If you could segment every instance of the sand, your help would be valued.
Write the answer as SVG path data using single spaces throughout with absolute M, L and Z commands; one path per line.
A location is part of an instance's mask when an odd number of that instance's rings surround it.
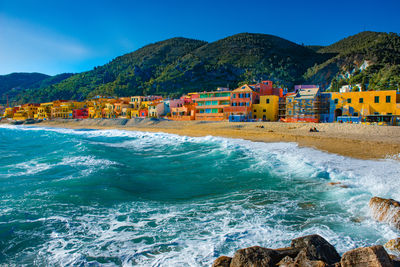
M 242 123 L 220 122 L 185 121 L 175 121 L 144 119 L 88 119 L 84 120 L 55 120 L 43 122 L 35 125 L 41 126 L 82 129 L 82 128 L 93 129 L 117 129 L 141 131 L 170 133 L 188 136 L 207 136 L 207 135 L 231 138 L 238 138 L 260 142 L 296 142 L 299 146 L 310 147 L 324 151 L 350 157 L 362 159 L 375 159 L 392 158 L 398 160 L 400 159 L 400 127 L 368 125 L 331 123 L 327 124 L 305 123 L 256 122 Z M 310 127 L 316 127 L 320 132 L 309 132 Z

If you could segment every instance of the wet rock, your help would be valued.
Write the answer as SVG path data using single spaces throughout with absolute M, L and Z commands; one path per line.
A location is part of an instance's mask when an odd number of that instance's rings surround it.
M 284 257 L 281 261 L 276 264 L 277 266 L 282 267 L 290 267 L 294 266 L 294 259 L 288 256 Z
M 306 249 L 303 249 L 296 257 L 295 259 L 291 258 L 292 257 L 287 256 L 280 261 L 277 265 L 281 267 L 296 267 L 300 266 L 315 267 L 324 267 L 328 265 L 325 262 L 321 261 L 315 261 L 308 259 Z
M 283 258 L 280 253 L 272 249 L 265 248 L 257 246 L 247 248 L 236 251 L 233 257 L 231 262 L 230 267 L 249 267 L 256 266 L 265 267 L 274 266 Z
M 394 251 L 400 252 L 400 238 L 396 238 L 396 239 L 389 240 L 384 246 L 388 249 Z
M 340 261 L 340 256 L 332 245 L 319 235 L 311 235 L 307 236 L 301 237 L 292 240 L 291 245 L 292 248 L 305 249 L 306 255 L 308 260 L 315 261 L 322 261 L 330 265 L 334 264 Z
M 396 228 L 400 230 L 400 202 L 398 202 L 392 199 L 387 199 L 376 197 L 372 197 L 369 203 L 370 209 L 371 207 L 373 217 L 378 221 L 385 222 Z
M 342 182 L 331 182 L 327 183 L 328 185 L 333 186 L 338 186 L 342 188 L 349 188 L 349 186 L 341 183 Z
M 349 219 L 351 220 L 351 221 L 355 223 L 360 223 L 365 219 L 362 217 L 353 217 Z
M 230 257 L 225 256 L 221 256 L 217 258 L 214 262 L 212 266 L 213 267 L 229 267 L 232 260 L 232 258 Z
M 302 202 L 304 203 L 299 203 L 298 206 L 303 209 L 315 209 L 316 205 L 314 203 L 310 202 Z
M 342 258 L 340 262 L 342 267 L 383 267 L 392 267 L 394 266 L 389 256 L 383 247 L 384 246 L 377 245 L 379 246 L 364 247 L 351 250 L 343 254 Z
M 319 267 L 324 267 L 328 265 L 324 262 L 320 260 L 310 260 L 307 255 L 307 250 L 302 250 L 297 256 L 295 259 L 294 264 L 294 266 L 300 266 Z

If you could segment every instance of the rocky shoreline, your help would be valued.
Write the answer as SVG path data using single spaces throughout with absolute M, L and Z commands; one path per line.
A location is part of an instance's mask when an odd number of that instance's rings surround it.
M 382 245 L 378 245 L 356 248 L 346 252 L 341 257 L 333 246 L 322 237 L 318 235 L 307 235 L 309 236 L 300 237 L 292 240 L 290 246 L 284 248 L 272 249 L 255 246 L 237 250 L 232 257 L 224 256 L 218 257 L 213 263 L 212 267 L 267 267 L 271 266 L 290 267 L 348 267 L 352 266 L 357 267 L 400 267 L 400 257 L 388 253 Z M 376 197 L 372 197 L 369 204 L 374 219 L 387 223 L 400 230 L 400 203 L 392 199 L 387 199 Z M 399 254 L 400 252 L 400 237 L 386 242 L 385 247 L 389 250 Z

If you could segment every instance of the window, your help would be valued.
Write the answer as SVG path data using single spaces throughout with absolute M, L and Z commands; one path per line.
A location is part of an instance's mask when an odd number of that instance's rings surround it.
M 386 96 L 386 103 L 390 103 L 391 101 L 391 96 Z
M 266 109 L 263 109 L 264 114 L 266 111 Z
M 352 116 L 358 117 L 358 113 L 356 112 L 352 114 L 354 115 Z
M 363 103 L 363 98 L 359 98 L 359 103 Z
M 256 119 L 256 115 L 254 115 L 254 119 Z
M 338 99 L 334 99 L 334 103 L 337 104 L 338 104 Z
M 250 103 L 248 102 L 247 101 L 246 106 L 250 106 Z
M 379 112 L 374 112 L 374 115 L 379 115 Z
M 254 108 L 254 112 L 257 112 L 256 108 L 255 110 Z
M 233 94 L 233 98 L 236 98 L 236 94 Z
M 348 98 L 347 101 L 347 103 L 351 103 L 351 98 Z
M 269 104 L 270 102 L 270 100 L 268 99 L 266 99 L 266 104 Z
M 375 96 L 374 101 L 375 103 L 379 103 L 379 96 Z

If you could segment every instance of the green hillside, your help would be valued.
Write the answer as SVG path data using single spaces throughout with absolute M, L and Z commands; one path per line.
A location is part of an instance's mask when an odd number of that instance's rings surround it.
M 158 77 L 165 67 L 174 62 L 179 58 L 199 47 L 206 43 L 201 41 L 183 38 L 174 38 L 168 40 L 148 45 L 134 52 L 118 57 L 109 63 L 102 66 L 96 67 L 93 70 L 77 74 L 59 83 L 40 90 L 33 90 L 20 96 L 19 102 L 44 101 L 48 101 L 58 99 L 72 99 L 81 100 L 98 94 L 114 96 L 127 96 L 137 94 L 146 94 L 151 91 L 154 92 L 150 86 L 152 79 Z
M 212 90 L 219 86 L 228 86 L 233 89 L 241 82 L 251 82 L 269 78 L 281 86 L 289 86 L 302 81 L 302 75 L 309 67 L 326 59 L 327 55 L 317 53 L 312 50 L 275 36 L 260 34 L 242 33 L 211 43 L 191 39 L 175 38 L 149 45 L 131 53 L 119 57 L 104 66 L 97 67 L 90 71 L 77 74 L 59 83 L 40 90 L 34 90 L 23 94 L 19 97 L 20 102 L 43 101 L 58 99 L 76 99 L 80 100 L 97 95 L 112 95 L 125 96 L 141 94 L 160 94 L 166 96 L 177 96 L 187 92 L 194 91 Z
M 172 91 L 181 92 L 201 90 L 212 90 L 219 86 L 226 86 L 232 88 L 236 88 L 240 82 L 254 82 L 269 79 L 282 86 L 293 86 L 294 84 L 302 81 L 302 74 L 311 66 L 318 62 L 322 62 L 326 55 L 318 54 L 307 48 L 275 36 L 262 34 L 258 34 L 242 33 L 211 43 L 205 45 L 193 51 L 169 66 L 165 70 L 154 82 L 161 88 L 172 88 Z
M 263 34 L 241 33 L 211 43 L 185 38 L 174 38 L 148 45 L 131 53 L 116 58 L 103 66 L 96 67 L 92 70 L 71 76 L 49 77 L 37 81 L 30 86 L 16 90 L 12 96 L 20 103 L 49 101 L 59 99 L 70 99 L 83 100 L 96 95 L 121 96 L 152 94 L 175 97 L 187 92 L 196 91 L 213 90 L 218 86 L 234 88 L 245 82 L 255 82 L 267 79 L 272 80 L 276 85 L 291 88 L 296 84 L 305 83 L 319 84 L 323 88 L 335 91 L 345 84 L 363 84 L 360 87 L 379 90 L 399 88 L 400 80 L 400 38 L 398 34 L 392 33 L 363 32 L 339 41 L 329 46 L 303 46 L 275 36 Z
M 63 80 L 72 76 L 72 74 L 65 73 L 53 76 L 48 75 L 39 73 L 12 73 L 7 75 L 0 75 L 0 101 L 4 104 L 7 100 L 7 96 L 11 102 L 16 99 L 15 98 L 25 94 L 39 89 L 43 89 L 53 84 L 59 83 Z
M 6 75 L 0 75 L 0 95 L 3 100 L 7 94 L 11 98 L 16 95 L 22 90 L 30 87 L 35 84 L 40 82 L 50 77 L 51 76 L 39 73 L 13 73 Z
M 324 54 L 328 53 L 336 55 L 322 64 L 309 69 L 304 76 L 309 82 L 319 84 L 326 88 L 330 87 L 332 91 L 337 91 L 341 85 L 350 84 L 362 84 L 362 87 L 377 90 L 394 90 L 398 88 L 400 84 L 400 36 L 395 33 L 363 32 L 358 34 L 344 39 L 329 46 L 319 49 L 318 52 Z

